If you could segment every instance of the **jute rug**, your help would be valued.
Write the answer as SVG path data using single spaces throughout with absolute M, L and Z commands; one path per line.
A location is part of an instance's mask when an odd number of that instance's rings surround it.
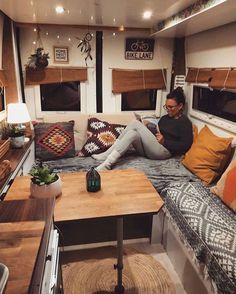
M 72 253 L 65 252 L 62 256 L 62 269 L 64 288 L 64 294 L 103 294 L 114 293 L 114 289 L 117 282 L 117 272 L 114 268 L 114 264 L 116 264 L 116 247 L 111 246 L 93 249 L 81 250 Z M 125 294 L 145 294 L 174 294 L 175 290 L 174 286 L 168 274 L 161 264 L 151 256 L 143 252 L 136 251 L 135 249 L 129 248 L 124 248 L 124 254 L 123 261 L 124 265 L 123 274 L 123 285 L 125 289 Z

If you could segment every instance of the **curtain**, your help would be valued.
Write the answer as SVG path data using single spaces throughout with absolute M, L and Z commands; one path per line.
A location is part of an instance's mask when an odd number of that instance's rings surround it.
M 166 70 L 164 69 L 142 70 L 129 70 L 117 69 L 113 69 L 112 72 L 112 92 L 115 93 L 131 92 L 132 91 L 147 89 L 165 89 L 166 87 Z
M 42 70 L 37 70 L 26 68 L 26 80 L 25 84 L 27 85 L 31 85 L 46 84 L 63 82 L 76 81 L 86 81 L 87 79 L 87 68 L 81 68 L 69 67 L 71 68 L 63 67 L 57 67 L 51 68 L 49 67 Z
M 234 68 L 188 68 L 188 73 L 186 78 L 186 82 L 201 83 L 208 83 L 208 86 L 212 88 L 216 88 L 221 89 L 225 88 L 232 89 L 236 89 L 236 69 Z
M 222 89 L 225 88 L 236 89 L 236 69 L 216 69 L 214 72 L 211 82 L 209 83 L 209 87 L 214 88 Z
M 189 68 L 188 71 L 186 79 L 186 82 L 199 83 L 207 83 L 211 80 L 213 75 L 214 69 L 210 68 Z

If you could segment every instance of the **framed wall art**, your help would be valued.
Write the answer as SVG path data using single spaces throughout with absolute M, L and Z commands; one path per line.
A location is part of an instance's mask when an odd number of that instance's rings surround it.
M 54 62 L 57 63 L 69 63 L 69 48 L 65 46 L 63 48 L 62 46 L 60 47 L 54 46 Z

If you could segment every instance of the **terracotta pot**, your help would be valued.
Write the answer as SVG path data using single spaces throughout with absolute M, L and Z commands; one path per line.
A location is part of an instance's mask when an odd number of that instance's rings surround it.
M 40 186 L 31 182 L 30 188 L 31 196 L 35 198 L 40 198 L 53 197 L 57 197 L 61 195 L 62 191 L 62 186 L 60 177 L 58 175 L 58 180 L 48 185 L 44 185 Z

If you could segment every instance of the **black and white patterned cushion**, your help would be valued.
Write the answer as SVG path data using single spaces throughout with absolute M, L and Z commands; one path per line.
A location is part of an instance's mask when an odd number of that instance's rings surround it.
M 97 154 L 105 151 L 114 144 L 115 141 L 119 136 L 124 129 L 125 127 L 124 125 L 116 124 L 111 124 L 105 121 L 102 121 L 96 118 L 89 118 L 88 122 L 87 133 L 87 137 L 88 137 L 86 142 L 79 153 L 77 154 L 80 156 L 90 156 L 93 154 Z
M 236 293 L 236 215 L 216 197 L 204 186 L 200 183 L 174 183 L 170 184 L 163 190 L 161 194 L 165 199 L 166 208 L 172 219 L 178 227 L 182 235 L 192 248 L 198 260 L 206 265 L 208 273 L 215 283 L 220 293 Z

